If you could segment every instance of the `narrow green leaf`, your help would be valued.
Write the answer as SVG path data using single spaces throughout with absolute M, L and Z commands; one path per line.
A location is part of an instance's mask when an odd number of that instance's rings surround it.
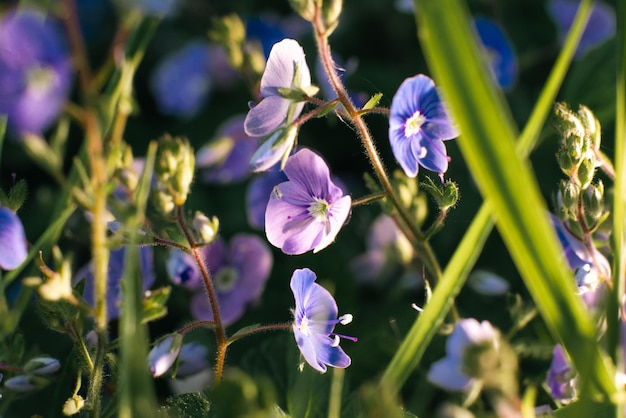
M 148 350 L 148 339 L 146 327 L 142 323 L 142 285 L 143 279 L 137 268 L 138 262 L 138 246 L 136 245 L 138 232 L 143 224 L 157 148 L 157 144 L 153 141 L 150 145 L 147 152 L 144 169 L 140 179 L 136 195 L 137 209 L 133 220 L 129 221 L 129 230 L 134 231 L 129 238 L 130 242 L 125 253 L 123 280 L 123 307 L 119 327 L 121 346 L 120 387 L 121 394 L 119 410 L 119 417 L 142 417 L 149 418 L 154 417 L 157 406 L 153 383 L 149 373 L 147 360 Z
M 380 100 L 383 97 L 383 93 L 380 92 L 375 94 L 365 103 L 361 110 L 369 110 L 377 106 Z
M 615 384 L 598 349 L 595 328 L 577 295 L 571 274 L 562 261 L 562 251 L 546 214 L 547 209 L 529 165 L 516 155 L 514 147 L 515 131 L 503 97 L 496 91 L 484 63 L 480 61 L 481 54 L 474 35 L 469 26 L 470 18 L 466 5 L 458 0 L 441 0 L 436 2 L 417 0 L 419 7 L 418 19 L 419 35 L 428 63 L 436 78 L 443 87 L 448 104 L 463 133 L 458 142 L 465 159 L 483 195 L 492 206 L 497 218 L 497 227 L 522 277 L 547 325 L 556 339 L 562 342 L 572 358 L 581 378 L 585 395 L 591 395 L 596 389 L 610 396 L 616 392 Z

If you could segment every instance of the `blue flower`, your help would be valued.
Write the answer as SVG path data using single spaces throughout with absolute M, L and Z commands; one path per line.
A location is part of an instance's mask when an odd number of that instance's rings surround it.
M 122 292 L 122 284 L 125 256 L 126 246 L 122 248 L 111 250 L 108 267 L 107 308 L 109 319 L 115 319 L 119 317 Z M 139 263 L 141 268 L 139 272 L 143 285 L 143 291 L 147 290 L 151 287 L 155 280 L 155 275 L 153 267 L 153 251 L 152 247 L 145 246 L 140 248 L 139 255 Z M 94 284 L 93 265 L 91 262 L 80 269 L 74 276 L 73 283 L 76 284 L 85 279 L 85 284 L 83 292 L 83 298 L 89 305 L 94 306 Z
M 228 246 L 220 239 L 205 247 L 201 251 L 211 274 L 219 305 L 221 319 L 225 326 L 233 323 L 243 315 L 248 304 L 258 300 L 263 290 L 271 271 L 273 260 L 272 253 L 264 242 L 258 236 L 247 234 L 239 234 L 232 237 Z M 204 289 L 203 279 L 195 261 L 190 255 L 179 250 L 172 250 L 166 266 L 170 277 L 175 283 L 183 285 L 194 292 L 191 304 L 191 311 L 195 318 L 202 320 L 214 320 L 209 300 Z
M 480 17 L 476 17 L 473 21 L 481 42 L 487 53 L 490 67 L 495 78 L 499 85 L 505 90 L 511 88 L 516 82 L 518 73 L 517 58 L 509 40 L 503 30 L 496 23 L 489 19 Z
M 32 10 L 7 13 L 0 22 L 0 98 L 0 114 L 6 114 L 8 118 L 8 126 L 15 133 L 29 133 L 40 134 L 54 122 L 62 111 L 72 83 L 72 71 L 70 54 L 62 31 L 52 19 L 47 18 Z
M 478 380 L 476 376 L 467 375 L 468 365 L 464 363 L 467 359 L 466 352 L 470 349 L 475 346 L 486 344 L 497 349 L 498 344 L 497 339 L 497 333 L 490 323 L 486 321 L 478 322 L 476 319 L 470 318 L 458 320 L 452 333 L 449 337 L 446 343 L 446 357 L 434 363 L 429 371 L 427 378 L 429 381 L 445 389 L 453 391 L 468 391 Z
M 566 357 L 566 355 L 561 345 L 557 344 L 553 350 L 553 358 L 548 372 L 546 381 L 551 393 L 552 397 L 560 402 L 565 403 L 571 401 L 576 397 L 575 382 L 575 372 Z
M 576 56 L 578 57 L 608 39 L 614 36 L 616 27 L 616 20 L 615 13 L 611 6 L 601 1 L 593 3 L 590 16 L 576 51 Z M 548 12 L 555 22 L 559 33 L 559 39 L 562 42 L 572 25 L 580 3 L 579 1 L 563 0 L 550 0 L 547 4 Z
M 190 118 L 196 115 L 205 103 L 211 91 L 212 85 L 209 46 L 206 42 L 197 40 L 189 42 L 180 49 L 166 56 L 153 71 L 150 81 L 150 86 L 159 109 L 163 114 L 183 118 Z
M 245 132 L 251 136 L 265 136 L 273 132 L 281 126 L 290 124 L 301 114 L 305 102 L 295 102 L 291 99 L 283 97 L 279 92 L 279 88 L 287 88 L 298 89 L 305 88 L 311 85 L 310 71 L 306 63 L 304 51 L 297 41 L 290 39 L 284 39 L 272 47 L 261 81 L 260 90 L 263 100 L 251 108 L 247 115 L 245 122 Z
M 448 158 L 445 146 L 443 141 L 454 138 L 460 134 L 448 116 L 445 107 L 433 82 L 429 77 L 421 74 L 404 80 L 393 98 L 390 111 L 389 132 L 390 143 L 395 157 L 408 177 L 416 177 L 420 166 L 437 173 L 444 173 L 448 166 Z
M 213 184 L 227 184 L 243 180 L 250 174 L 249 162 L 258 145 L 258 139 L 249 137 L 245 132 L 243 126 L 244 116 L 234 116 L 219 127 L 216 138 L 205 145 L 196 152 L 196 166 L 201 172 L 202 181 Z
M 284 253 L 294 255 L 301 254 L 311 250 L 316 253 L 331 244 L 348 217 L 351 207 L 351 197 L 344 194 L 343 190 L 332 182 L 328 167 L 322 158 L 311 150 L 301 149 L 288 159 L 284 169 L 288 181 L 278 184 L 274 189 L 268 202 L 265 217 L 266 236 L 271 244 L 281 249 Z
M 332 367 L 345 368 L 351 364 L 351 359 L 339 345 L 339 337 L 354 339 L 333 333 L 335 325 L 339 323 L 345 325 L 352 321 L 352 316 L 348 314 L 337 319 L 338 309 L 335 301 L 327 290 L 315 282 L 316 278 L 315 273 L 307 268 L 295 270 L 292 276 L 290 286 L 295 297 L 294 322 L 292 326 L 296 342 L 304 358 L 311 367 L 323 373 L 327 370 L 327 365 Z
M 16 214 L 8 208 L 0 207 L 0 268 L 7 270 L 12 270 L 19 266 L 27 257 L 27 243 L 22 223 Z

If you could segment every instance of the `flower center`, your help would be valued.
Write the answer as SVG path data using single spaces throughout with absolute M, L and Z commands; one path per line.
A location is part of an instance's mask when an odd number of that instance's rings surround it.
M 50 87 L 54 79 L 54 73 L 51 69 L 44 67 L 33 67 L 28 70 L 27 75 L 27 84 L 29 89 L 36 92 L 43 93 L 47 91 Z
M 314 201 L 308 208 L 308 213 L 317 221 L 325 223 L 327 220 L 328 209 L 329 210 L 331 206 L 326 200 L 314 197 Z
M 299 327 L 301 332 L 304 334 L 302 335 L 309 336 L 310 334 L 310 330 L 308 326 L 308 318 L 305 316 L 303 316 Z
M 233 289 L 239 279 L 239 274 L 234 268 L 230 267 L 224 267 L 218 271 L 214 278 L 214 283 L 216 287 L 220 292 L 225 293 Z
M 416 134 L 420 131 L 421 127 L 426 121 L 426 117 L 417 110 L 412 116 L 408 118 L 405 124 L 405 137 L 409 138 Z

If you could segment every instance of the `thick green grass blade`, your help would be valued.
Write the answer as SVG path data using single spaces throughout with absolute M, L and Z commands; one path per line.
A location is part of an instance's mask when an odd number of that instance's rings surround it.
M 436 288 L 430 301 L 416 321 L 385 371 L 381 383 L 386 386 L 395 393 L 399 390 L 415 368 L 448 312 L 453 299 L 457 295 L 474 265 L 494 224 L 488 203 L 484 203 L 477 214 L 452 258 L 444 271 L 442 281 Z M 590 13 L 590 1 L 586 0 L 581 3 L 579 12 L 566 39 L 564 46 L 556 61 L 516 145 L 518 155 L 525 157 L 530 153 L 540 135 L 541 130 L 553 106 L 554 101 L 574 56 L 577 45 L 584 29 L 584 25 Z
M 130 231 L 134 231 L 126 250 L 125 257 L 123 291 L 123 306 L 119 328 L 121 343 L 120 388 L 121 394 L 119 412 L 119 417 L 140 417 L 151 418 L 155 416 L 157 409 L 156 399 L 153 382 L 148 370 L 147 354 L 148 340 L 146 326 L 141 323 L 142 304 L 141 303 L 143 278 L 138 270 L 138 258 L 137 233 L 141 228 L 143 224 L 156 153 L 156 142 L 152 142 L 149 148 L 137 193 L 137 211 L 133 220 L 128 226 Z
M 445 97 L 463 133 L 458 142 L 465 159 L 484 196 L 491 204 L 497 219 L 497 226 L 522 277 L 547 325 L 555 337 L 565 346 L 580 374 L 585 394 L 591 394 L 589 383 L 593 383 L 593 388 L 609 395 L 615 392 L 615 383 L 604 362 L 595 341 L 595 329 L 576 294 L 571 274 L 563 263 L 561 249 L 547 216 L 547 209 L 529 165 L 516 155 L 514 144 L 514 130 L 505 102 L 493 86 L 488 71 L 480 60 L 481 54 L 470 26 L 470 18 L 465 5 L 459 0 L 445 0 L 435 1 L 418 0 L 418 33 L 429 65 L 436 79 L 443 86 Z

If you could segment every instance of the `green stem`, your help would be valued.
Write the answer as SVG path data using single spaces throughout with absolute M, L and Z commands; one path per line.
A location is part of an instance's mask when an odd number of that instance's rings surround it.
M 226 353 L 228 343 L 223 324 L 221 319 L 218 302 L 217 295 L 214 288 L 210 273 L 193 237 L 186 224 L 184 217 L 182 206 L 177 206 L 177 220 L 190 246 L 191 254 L 194 258 L 200 270 L 208 297 L 209 299 L 214 320 L 214 331 L 216 335 L 216 342 L 217 346 L 216 353 L 216 359 L 214 379 L 214 384 L 218 384 L 222 379 Z
M 283 324 L 273 324 L 261 326 L 245 331 L 235 334 L 228 339 L 228 344 L 231 344 L 236 341 L 240 339 L 257 333 L 275 331 L 287 330 L 291 330 L 292 323 L 285 323 Z
M 404 206 L 394 190 L 368 128 L 360 112 L 353 104 L 341 80 L 335 70 L 336 66 L 333 61 L 324 23 L 321 14 L 320 8 L 316 7 L 313 23 L 315 36 L 319 54 L 330 83 L 335 91 L 338 99 L 346 110 L 359 136 L 379 181 L 387 196 L 394 206 L 410 234 L 408 237 L 415 247 L 420 258 L 429 272 L 433 277 L 433 281 L 438 282 L 442 275 L 442 270 L 430 245 L 426 240 L 415 219 Z
M 381 193 L 377 193 L 359 198 L 352 201 L 352 207 L 369 204 L 370 203 L 374 201 L 376 201 L 386 197 L 388 195 L 384 192 L 379 192 Z

